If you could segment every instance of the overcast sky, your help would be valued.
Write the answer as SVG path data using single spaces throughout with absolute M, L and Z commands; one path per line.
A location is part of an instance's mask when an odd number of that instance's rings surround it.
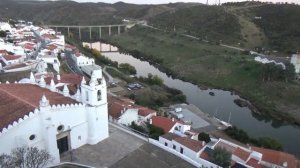
M 126 3 L 144 4 L 157 4 L 173 2 L 193 2 L 206 3 L 206 0 L 75 0 L 73 1 L 82 2 L 99 2 L 114 3 L 119 1 L 128 2 Z M 289 2 L 300 3 L 300 0 L 260 0 L 262 1 L 266 1 L 270 2 L 270 1 L 275 3 L 278 2 Z M 243 1 L 245 0 L 221 0 L 221 2 L 234 2 Z M 210 4 L 213 4 L 219 0 L 208 0 Z

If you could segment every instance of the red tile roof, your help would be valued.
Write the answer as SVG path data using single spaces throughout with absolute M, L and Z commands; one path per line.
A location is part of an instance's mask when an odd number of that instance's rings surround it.
M 4 55 L 6 56 L 2 56 L 5 60 L 9 61 L 10 60 L 15 60 L 21 58 L 21 56 L 11 55 Z
M 195 140 L 185 137 L 179 137 L 174 140 L 175 141 L 194 151 L 195 152 L 199 152 L 204 146 L 201 144 L 204 142 Z
M 59 82 L 62 83 L 77 84 L 77 85 L 81 84 L 82 78 L 82 76 L 81 75 L 70 73 L 72 74 L 62 74 L 59 81 L 57 80 L 57 76 L 54 76 L 54 78 L 50 76 L 45 78 L 45 82 L 49 85 L 51 81 L 52 78 L 56 84 L 57 83 Z M 88 78 L 85 78 L 85 80 L 88 80 Z
M 205 160 L 209 161 L 210 159 L 210 157 L 207 152 L 203 151 L 200 155 L 199 157 Z
M 65 104 L 73 104 L 78 102 L 72 99 L 51 91 L 47 89 L 34 85 L 28 84 L 0 84 L 0 129 L 4 128 L 16 121 L 20 118 L 22 118 L 30 112 L 39 107 L 39 101 L 44 94 L 49 101 L 50 105 Z
M 138 110 L 138 115 L 145 117 L 149 115 L 150 114 L 157 113 L 155 111 L 146 107 L 139 107 Z
M 168 133 L 176 123 L 175 121 L 171 121 L 173 120 L 165 117 L 159 116 L 154 116 L 150 119 L 152 119 L 152 125 L 159 127 L 163 129 L 165 133 Z
M 251 153 L 242 149 L 239 147 L 237 147 L 233 152 L 232 154 L 235 155 L 241 159 L 245 161 L 248 159 Z
M 0 54 L 6 54 L 8 52 L 5 50 L 0 50 Z
M 245 163 L 248 165 L 253 167 L 254 168 L 262 168 L 262 166 L 263 165 L 259 164 L 259 161 L 252 158 L 250 159 Z
M 52 44 L 50 46 L 49 44 L 46 48 L 49 50 L 53 50 L 57 48 L 57 46 Z
M 108 112 L 110 116 L 111 116 L 115 119 L 117 119 L 122 115 L 122 111 L 123 111 L 129 108 L 134 108 L 133 104 L 132 104 L 128 102 L 123 101 L 120 99 L 116 97 L 110 96 L 108 96 Z
M 296 168 L 300 161 L 295 156 L 284 152 L 272 150 L 271 149 L 267 149 L 256 147 L 250 147 L 253 148 L 251 149 L 260 153 L 262 153 L 262 161 L 268 162 L 271 163 L 281 166 L 286 162 L 287 163 L 287 167 L 292 168 Z
M 174 140 L 175 139 L 181 137 L 173 133 L 167 133 L 163 135 L 160 136 L 170 141 Z

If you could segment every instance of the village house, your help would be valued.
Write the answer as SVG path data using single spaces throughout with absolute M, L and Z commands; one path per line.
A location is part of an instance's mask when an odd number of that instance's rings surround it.
M 154 110 L 144 107 L 139 106 L 134 104 L 134 103 L 135 102 L 130 99 L 119 97 L 108 96 L 108 106 L 109 120 L 126 126 L 131 125 L 133 121 L 134 122 L 139 125 L 143 123 L 148 122 L 149 120 L 152 116 L 156 116 L 156 112 Z
M 90 81 L 86 82 L 83 77 L 80 83 L 79 87 L 75 93 L 70 91 L 66 85 L 63 86 L 63 91 L 52 87 L 56 85 L 52 78 L 48 86 L 43 78 L 37 83 L 33 75 L 26 81 L 29 83 L 0 84 L 0 104 L 1 108 L 0 129 L 0 143 L 6 145 L 1 145 L 0 149 L 0 153 L 10 153 L 13 149 L 24 145 L 37 147 L 41 149 L 46 149 L 54 159 L 51 164 L 60 163 L 60 154 L 73 149 L 78 148 L 86 144 L 94 145 L 108 137 L 108 123 L 106 83 L 101 70 L 95 70 L 92 75 Z M 72 83 L 71 78 L 63 78 L 64 83 Z
M 212 152 L 217 148 L 221 148 L 227 150 L 231 155 L 231 167 L 254 168 L 260 168 L 265 167 L 272 168 L 276 167 L 281 168 L 292 168 L 299 167 L 300 161 L 294 156 L 283 152 L 266 149 L 262 148 L 254 147 L 244 147 L 233 143 L 223 139 L 219 139 L 211 138 L 211 142 L 206 143 L 197 139 L 198 134 L 190 129 L 191 129 L 189 125 L 177 120 L 159 116 L 151 117 L 150 124 L 151 124 L 164 130 L 165 134 L 159 137 L 158 141 L 151 139 L 150 138 L 149 142 L 166 150 L 190 162 L 197 166 L 212 167 L 221 167 L 211 162 L 210 161 Z
M 76 52 L 72 54 L 72 58 L 76 64 L 76 65 L 80 67 L 81 66 L 93 65 L 95 62 L 96 61 L 92 58 L 87 57 L 78 51 L 76 51 Z

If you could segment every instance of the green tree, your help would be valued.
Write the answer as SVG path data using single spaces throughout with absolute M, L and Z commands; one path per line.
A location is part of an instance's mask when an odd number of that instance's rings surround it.
M 24 168 L 42 168 L 46 166 L 52 159 L 52 156 L 45 150 L 40 150 L 36 147 L 30 147 L 22 146 L 24 147 L 20 147 L 13 149 L 10 155 L 6 154 L 4 154 L 0 155 L 0 167 L 3 168 L 9 168 L 13 167 Z
M 120 64 L 119 65 L 119 69 L 121 69 L 124 73 L 132 75 L 135 75 L 136 74 L 136 70 L 135 67 L 127 63 L 122 63 Z
M 205 133 L 206 132 L 201 132 L 200 134 L 199 132 L 198 139 L 200 141 L 205 141 L 207 143 L 211 141 L 209 134 Z
M 160 138 L 158 137 L 164 134 L 164 130 L 162 128 L 154 126 L 155 125 L 148 124 L 149 134 L 149 136 L 150 138 L 158 140 Z
M 257 143 L 258 146 L 263 146 L 261 147 L 277 150 L 281 150 L 283 149 L 281 144 L 277 141 L 274 139 L 267 137 L 264 137 L 260 138 L 256 141 L 258 141 L 258 145 Z
M 230 165 L 231 157 L 231 153 L 226 150 L 226 149 L 218 147 L 216 147 L 213 151 L 211 155 L 211 161 L 216 164 L 220 166 L 226 168 L 224 167 L 229 167 Z

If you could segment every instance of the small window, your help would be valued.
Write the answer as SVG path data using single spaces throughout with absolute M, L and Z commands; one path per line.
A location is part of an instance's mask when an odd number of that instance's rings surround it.
M 183 149 L 184 148 L 180 147 L 180 153 L 183 154 Z
M 173 145 L 173 149 L 176 150 L 176 145 Z
M 63 125 L 59 125 L 57 128 L 58 133 L 59 132 L 64 130 L 64 126 Z
M 86 93 L 86 101 L 89 101 L 88 92 L 87 90 Z
M 29 140 L 33 140 L 37 137 L 33 134 L 31 136 L 30 134 Z
M 165 146 L 168 146 L 168 143 L 165 142 Z
M 99 90 L 98 89 L 97 96 L 98 101 L 101 101 L 101 91 Z

